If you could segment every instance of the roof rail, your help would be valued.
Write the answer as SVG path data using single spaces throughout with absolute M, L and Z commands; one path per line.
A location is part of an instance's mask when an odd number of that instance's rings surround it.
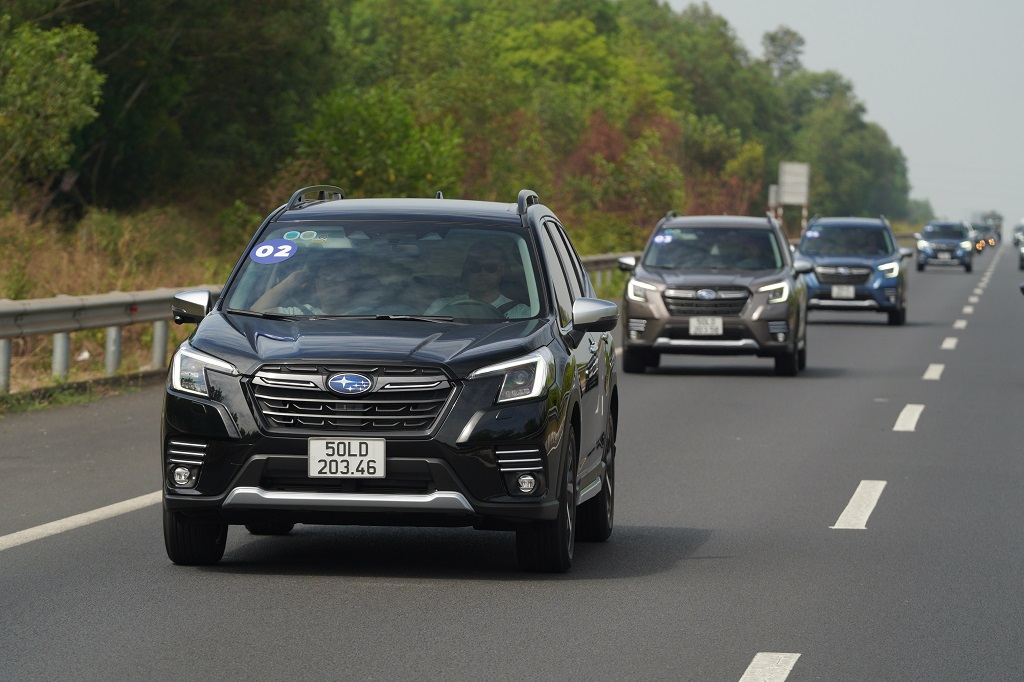
M 527 189 L 521 189 L 518 195 L 517 202 L 517 214 L 521 216 L 525 215 L 529 206 L 539 204 L 539 198 L 535 191 Z
M 887 225 L 889 225 L 889 222 L 887 218 L 884 214 L 879 214 L 881 221 Z
M 329 185 L 315 185 L 300 189 L 292 195 L 287 205 L 286 210 L 290 210 L 299 207 L 305 203 L 310 203 L 313 201 L 328 201 L 345 199 L 344 190 L 338 187 Z M 317 199 L 304 200 L 305 195 L 313 192 L 317 192 Z

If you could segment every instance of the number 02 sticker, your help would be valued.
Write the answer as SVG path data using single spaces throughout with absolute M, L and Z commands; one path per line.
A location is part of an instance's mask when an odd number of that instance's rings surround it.
M 288 259 L 294 255 L 296 250 L 295 243 L 289 240 L 283 239 L 271 239 L 256 245 L 249 254 L 251 260 L 263 264 L 272 264 L 281 262 Z

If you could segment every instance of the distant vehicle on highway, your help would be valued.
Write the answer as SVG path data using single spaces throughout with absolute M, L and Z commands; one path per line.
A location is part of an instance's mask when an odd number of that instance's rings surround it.
M 1014 246 L 1017 246 L 1024 242 L 1024 221 L 1014 227 L 1012 235 L 1013 241 Z
M 973 232 L 968 223 L 933 221 L 926 224 L 920 233 L 915 233 L 917 251 L 916 266 L 918 271 L 923 271 L 927 265 L 962 266 L 967 273 L 972 272 L 975 243 Z
M 630 272 L 624 295 L 623 320 L 623 371 L 637 374 L 658 365 L 662 354 L 751 355 L 774 358 L 776 375 L 794 376 L 807 365 L 807 291 L 801 273 L 811 271 L 809 262 L 794 262 L 789 244 L 777 221 L 770 217 L 759 218 L 736 216 L 680 216 L 670 211 L 656 226 L 638 262 L 633 256 L 619 258 L 619 269 Z
M 890 224 L 883 218 L 828 217 L 814 219 L 807 227 L 797 248 L 797 254 L 809 260 L 814 266 L 813 271 L 805 276 L 808 290 L 808 308 L 812 310 L 871 311 L 887 313 L 890 326 L 905 324 L 907 312 L 907 284 L 904 262 L 913 256 L 913 249 L 900 248 Z

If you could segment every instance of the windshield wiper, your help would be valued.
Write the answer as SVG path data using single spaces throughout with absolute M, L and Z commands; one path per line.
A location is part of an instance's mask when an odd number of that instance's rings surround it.
M 437 323 L 454 321 L 454 317 L 446 316 L 397 315 L 382 314 L 376 315 L 318 315 L 307 318 L 313 320 L 335 320 L 339 319 L 356 320 L 396 320 L 436 322 Z
M 255 317 L 263 319 L 290 321 L 295 321 L 300 318 L 294 316 L 275 313 L 267 313 L 248 310 L 234 309 L 229 308 L 225 312 L 239 315 Z

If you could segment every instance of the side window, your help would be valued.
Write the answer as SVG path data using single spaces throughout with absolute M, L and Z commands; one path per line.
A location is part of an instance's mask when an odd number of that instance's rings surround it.
M 554 243 L 548 230 L 542 230 L 540 234 L 540 243 L 542 252 L 547 265 L 547 270 L 552 281 L 552 286 L 559 317 L 559 323 L 562 328 L 568 327 L 571 323 L 572 317 L 572 304 L 574 299 L 569 287 L 569 283 L 565 269 Z
M 545 224 L 546 231 L 558 254 L 558 259 L 566 280 L 568 282 L 573 299 L 584 296 L 585 287 L 581 280 L 578 263 L 574 263 L 567 248 L 564 234 L 557 223 L 548 220 Z
M 583 263 L 579 255 L 565 231 L 563 226 L 559 225 L 558 232 L 563 242 L 569 259 L 576 273 L 583 295 L 587 297 L 595 297 L 596 293 L 593 288 L 590 278 Z

